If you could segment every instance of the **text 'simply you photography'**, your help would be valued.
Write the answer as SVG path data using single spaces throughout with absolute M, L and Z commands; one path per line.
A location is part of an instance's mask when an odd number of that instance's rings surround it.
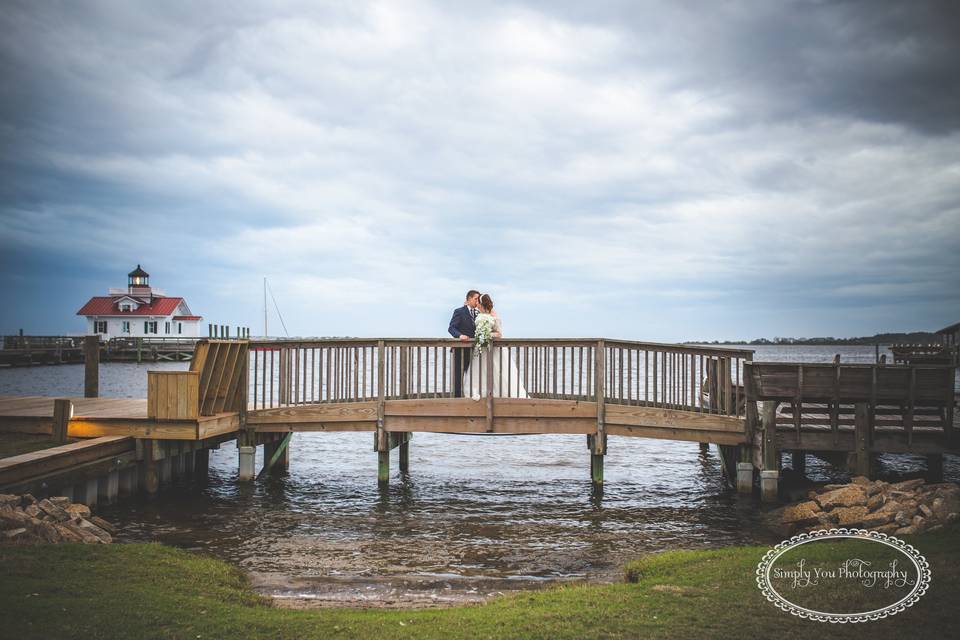
M 690 0 L 305 1 L 2 0 L 0 9 L 0 637 L 7 639 L 557 638 L 940 638 L 960 625 L 960 77 L 960 5 L 950 0 Z

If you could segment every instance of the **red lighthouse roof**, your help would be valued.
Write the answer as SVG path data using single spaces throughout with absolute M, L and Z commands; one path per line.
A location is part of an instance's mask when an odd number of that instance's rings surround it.
M 121 299 L 128 298 L 128 296 L 98 296 L 92 298 L 78 311 L 76 315 L 89 316 L 168 316 L 175 312 L 182 301 L 183 297 L 154 297 L 148 300 L 142 300 L 134 298 L 138 305 L 136 309 L 129 311 L 120 311 L 118 303 Z

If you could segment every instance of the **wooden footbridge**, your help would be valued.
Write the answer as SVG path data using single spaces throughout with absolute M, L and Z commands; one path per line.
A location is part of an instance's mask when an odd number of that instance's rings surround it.
M 613 436 L 654 438 L 718 444 L 727 477 L 743 491 L 752 491 L 758 474 L 763 496 L 775 499 L 782 450 L 803 457 L 807 452 L 849 464 L 869 476 L 872 456 L 882 452 L 913 452 L 933 456 L 956 452 L 953 366 L 883 366 L 752 362 L 753 351 L 602 339 L 505 339 L 481 353 L 479 363 L 466 372 L 468 390 L 475 378 L 480 390 L 479 399 L 454 397 L 454 348 L 470 348 L 450 339 L 214 340 L 199 341 L 189 371 L 149 372 L 147 401 L 113 400 L 79 401 L 55 412 L 53 399 L 0 398 L 0 430 L 61 433 L 78 438 L 133 438 L 136 453 L 128 464 L 147 491 L 154 491 L 171 469 L 197 468 L 196 454 L 230 439 L 238 442 L 241 480 L 253 479 L 256 446 L 265 445 L 265 469 L 285 466 L 293 432 L 364 431 L 371 433 L 381 484 L 389 481 L 391 450 L 398 449 L 400 471 L 408 471 L 410 439 L 413 432 L 493 434 L 584 434 L 594 486 L 603 486 L 603 460 Z M 0 462 L 0 479 L 29 486 L 37 456 L 29 460 Z

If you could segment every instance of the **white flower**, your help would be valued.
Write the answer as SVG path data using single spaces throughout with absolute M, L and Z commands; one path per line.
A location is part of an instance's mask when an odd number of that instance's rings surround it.
M 475 321 L 475 342 L 477 347 L 480 348 L 490 344 L 495 323 L 495 319 L 492 315 L 485 313 L 477 314 Z

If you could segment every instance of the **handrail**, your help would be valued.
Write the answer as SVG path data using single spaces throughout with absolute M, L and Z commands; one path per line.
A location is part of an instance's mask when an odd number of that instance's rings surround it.
M 475 366 L 469 366 L 474 344 L 449 338 L 287 338 L 250 340 L 250 408 L 256 410 L 310 404 L 407 399 L 453 398 L 462 396 L 506 398 L 526 397 L 597 402 L 597 388 L 602 388 L 604 404 L 637 405 L 742 417 L 744 413 L 743 366 L 754 354 L 749 350 L 618 340 L 575 338 L 511 338 L 494 340 L 492 348 L 479 352 Z

